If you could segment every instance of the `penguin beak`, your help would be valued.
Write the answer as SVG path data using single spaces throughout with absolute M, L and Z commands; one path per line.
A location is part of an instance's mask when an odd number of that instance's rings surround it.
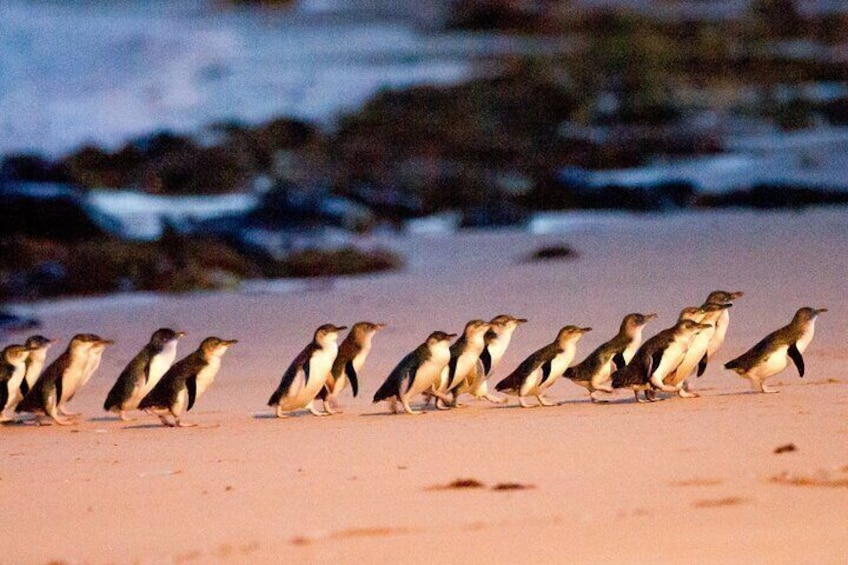
M 825 312 L 829 311 L 828 310 L 827 308 L 818 308 L 817 310 L 816 308 L 816 313 L 819 314 Z
M 650 314 L 646 314 L 644 317 L 646 321 L 654 319 L 655 319 L 659 316 L 655 313 L 648 313 Z
M 335 326 L 336 331 L 341 331 L 347 329 L 347 326 Z
M 446 338 L 451 339 L 456 338 L 458 334 L 454 333 L 450 333 L 452 334 L 447 334 Z
M 385 328 L 387 324 L 383 323 L 376 323 L 378 324 L 374 324 L 374 327 L 375 331 L 379 331 Z
M 580 328 L 580 330 L 582 333 L 586 333 L 592 331 L 593 328 L 591 327 L 582 327 L 584 328 Z
M 106 340 L 99 340 L 95 343 L 97 344 L 106 346 L 107 345 L 112 345 L 116 342 L 113 340 L 108 339 Z
M 523 318 L 519 318 L 514 320 L 519 324 L 527 323 L 528 321 L 527 319 Z
M 181 331 L 177 331 L 176 334 L 176 338 L 179 339 L 186 336 L 188 334 L 185 332 Z
M 239 342 L 238 341 L 237 339 L 232 339 L 234 340 L 227 340 L 222 343 L 228 347 L 229 347 Z
M 731 298 L 735 300 L 735 299 L 740 298 L 745 295 L 743 291 L 737 291 L 735 292 L 731 292 L 730 294 Z

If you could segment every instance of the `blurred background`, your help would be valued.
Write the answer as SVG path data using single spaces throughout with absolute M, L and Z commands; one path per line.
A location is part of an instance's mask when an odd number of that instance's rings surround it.
M 47 297 L 124 291 L 234 288 L 243 279 L 340 275 L 400 268 L 404 259 L 384 245 L 385 235 L 509 227 L 537 231 L 556 230 L 580 214 L 655 213 L 735 207 L 790 208 L 848 204 L 848 3 L 836 0 L 476 0 L 319 0 L 51 1 L 3 0 L 0 13 L 0 301 L 17 302 Z

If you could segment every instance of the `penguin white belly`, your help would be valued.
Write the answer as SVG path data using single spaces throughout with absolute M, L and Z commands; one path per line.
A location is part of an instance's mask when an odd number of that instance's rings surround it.
M 77 388 L 79 388 L 86 385 L 99 367 L 102 360 L 103 350 L 92 353 L 87 363 L 81 380 Z
M 170 408 L 175 415 L 179 415 L 183 414 L 187 405 L 188 395 L 188 391 L 184 388 L 179 391 L 175 400 Z
M 172 365 L 176 356 L 177 342 L 173 341 L 167 344 L 161 352 L 153 356 L 150 362 L 147 381 L 141 389 L 141 398 L 151 391 Z
M 199 371 L 196 377 L 196 392 L 195 401 L 205 392 L 212 383 L 220 368 L 221 360 L 217 357 L 212 357 L 204 368 Z
M 551 371 L 547 379 L 543 384 L 543 388 L 548 388 L 561 377 L 574 359 L 576 348 L 572 346 L 568 346 L 564 352 L 556 356 L 551 364 Z
M 676 369 L 676 374 L 672 384 L 676 385 L 687 379 L 695 370 L 703 357 L 707 352 L 708 346 L 714 334 L 714 330 L 708 329 L 697 334 L 689 346 L 686 350 L 683 360 Z
M 764 379 L 774 375 L 785 369 L 789 365 L 788 346 L 783 346 L 771 353 L 767 358 L 763 360 L 746 373 L 746 376 L 756 379 Z
M 805 351 L 811 342 L 814 336 L 815 326 L 815 321 L 809 322 L 802 335 L 800 339 L 796 342 L 796 346 L 799 352 L 802 353 Z
M 58 404 L 63 404 L 69 400 L 76 392 L 83 377 L 84 365 L 72 363 L 64 372 L 60 378 L 62 379 L 62 394 L 60 399 L 58 399 Z
M 635 331 L 631 340 L 624 350 L 622 354 L 627 365 L 633 358 L 641 343 L 642 339 L 642 332 L 643 328 L 641 327 Z
M 309 379 L 307 383 L 304 371 L 299 371 L 287 395 L 283 400 L 283 409 L 290 410 L 304 408 L 315 399 L 326 381 L 326 377 L 330 371 L 336 354 L 332 352 L 323 352 L 314 354 L 309 361 Z
M 715 328 L 712 336 L 709 342 L 707 350 L 707 354 L 711 357 L 713 353 L 719 349 L 725 339 L 726 334 L 729 324 L 729 312 L 724 309 L 715 324 Z
M 541 392 L 539 385 L 543 378 L 543 371 L 540 369 L 536 369 L 527 376 L 519 388 L 519 396 L 528 396 L 535 395 Z
M 673 341 L 666 349 L 663 353 L 659 366 L 655 367 L 651 376 L 660 380 L 664 380 L 666 376 L 676 369 L 684 359 L 686 351 L 686 344 L 679 341 Z
M 416 372 L 415 377 L 408 392 L 401 391 L 401 395 L 407 399 L 411 399 L 430 387 L 437 382 L 443 369 L 444 369 L 450 358 L 449 352 L 447 356 L 434 356 L 421 364 Z
M 44 365 L 46 358 L 46 353 L 37 352 L 38 354 L 33 358 L 34 353 L 30 353 L 29 363 L 26 369 L 25 376 L 24 378 L 31 389 L 38 378 L 39 377 Z
M 470 352 L 472 353 L 463 353 L 458 357 L 452 382 L 447 383 L 447 378 L 443 379 L 447 384 L 444 390 L 447 390 L 454 387 L 466 379 L 470 372 L 476 368 L 476 364 L 479 358 L 479 353 Z M 442 375 L 449 375 L 449 368 L 447 367 L 442 371 Z
M 508 338 L 504 337 L 494 341 L 489 344 L 488 349 L 491 361 L 491 369 L 494 369 L 499 363 L 504 355 L 507 348 L 510 342 L 511 336 Z
M 24 362 L 19 363 L 21 364 L 16 364 L 12 374 L 8 381 L 0 386 L 7 386 L 9 393 L 6 406 L 16 405 L 20 400 L 20 387 L 23 381 L 26 371 L 26 366 Z M 6 407 L 4 406 L 0 406 L 0 413 Z

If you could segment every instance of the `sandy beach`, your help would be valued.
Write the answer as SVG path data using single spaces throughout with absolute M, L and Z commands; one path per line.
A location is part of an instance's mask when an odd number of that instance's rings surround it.
M 117 342 L 107 350 L 99 370 L 70 406 L 84 415 L 75 427 L 8 425 L 0 429 L 4 464 L 0 474 L 0 494 L 7 504 L 0 564 L 375 562 L 429 563 L 845 563 L 848 558 L 848 356 L 848 212 L 836 209 L 772 213 L 732 212 L 654 216 L 605 215 L 558 233 L 534 234 L 516 230 L 394 237 L 374 240 L 402 252 L 408 263 L 402 271 L 376 276 L 251 287 L 240 292 L 66 300 L 34 305 L 27 310 L 43 320 L 43 334 L 62 340 L 47 358 L 53 360 L 75 332 L 95 332 Z M 389 414 L 387 404 L 371 405 L 370 398 L 397 362 L 435 330 L 459 332 L 467 320 L 507 313 L 526 318 L 492 379 L 495 383 L 566 324 L 594 327 L 578 344 L 578 360 L 615 334 L 626 312 L 656 312 L 645 337 L 673 324 L 681 307 L 699 304 L 714 289 L 745 291 L 732 308 L 728 338 L 703 377 L 692 382 L 702 397 L 638 405 L 629 391 L 621 391 L 606 405 L 591 404 L 584 390 L 562 379 L 549 393 L 561 406 L 529 409 L 473 401 L 466 408 L 415 416 Z M 185 356 L 207 335 L 240 340 L 225 357 L 216 382 L 184 418 L 196 428 L 168 429 L 151 416 L 136 412 L 137 421 L 121 422 L 101 409 L 105 395 L 126 363 L 161 325 L 186 331 L 177 356 Z M 279 420 L 265 404 L 288 364 L 323 322 L 350 325 L 360 319 L 386 323 L 360 376 L 360 397 L 343 393 L 344 414 L 319 419 L 306 413 Z M 800 306 L 827 307 L 805 356 L 806 376 L 801 380 L 792 366 L 770 381 L 781 394 L 750 394 L 748 383 L 720 366 L 789 321 Z M 531 262 L 527 257 L 540 246 L 561 243 L 574 247 L 577 259 Z M 460 478 L 478 481 L 478 488 L 444 488 Z M 22 341 L 25 335 L 11 335 L 4 342 Z

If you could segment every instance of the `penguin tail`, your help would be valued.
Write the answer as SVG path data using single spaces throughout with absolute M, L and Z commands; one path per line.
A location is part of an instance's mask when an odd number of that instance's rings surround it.
M 564 372 L 563 377 L 569 379 L 574 380 L 577 375 L 574 367 L 570 367 Z
M 267 406 L 272 407 L 278 405 L 279 401 L 282 396 L 282 391 L 278 388 L 271 396 L 268 401 Z
M 729 370 L 733 370 L 738 372 L 739 366 L 739 361 L 738 359 L 734 359 L 724 364 L 724 367 Z

